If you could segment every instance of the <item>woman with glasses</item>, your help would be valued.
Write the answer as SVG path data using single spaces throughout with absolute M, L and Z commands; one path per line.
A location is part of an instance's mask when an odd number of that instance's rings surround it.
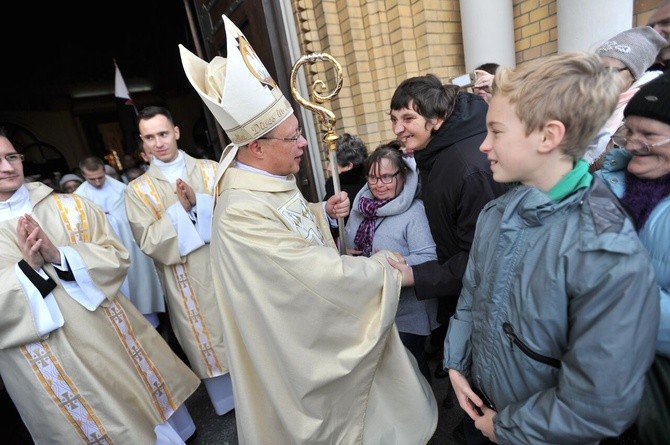
M 617 147 L 607 154 L 603 168 L 597 172 L 628 209 L 633 219 L 641 241 L 648 251 L 654 265 L 660 293 L 660 322 L 656 345 L 656 358 L 651 372 L 660 372 L 664 368 L 665 384 L 664 390 L 657 387 L 651 388 L 648 380 L 641 406 L 642 410 L 638 424 L 643 443 L 655 443 L 653 436 L 649 436 L 650 428 L 646 414 L 653 405 L 644 401 L 652 394 L 665 396 L 665 411 L 654 412 L 653 416 L 660 420 L 653 430 L 661 434 L 657 439 L 670 437 L 670 356 L 670 248 L 670 131 L 670 72 L 645 85 L 630 101 L 624 110 L 625 124 L 625 137 L 617 136 L 611 138 Z
M 386 249 L 401 254 L 409 266 L 436 259 L 435 244 L 431 235 L 422 201 L 418 197 L 418 176 L 413 161 L 403 159 L 400 142 L 392 141 L 379 147 L 369 155 L 365 163 L 365 169 L 367 182 L 355 197 L 345 231 L 347 244 L 350 248 L 348 253 L 369 257 L 377 251 Z M 437 299 L 418 301 L 413 287 L 404 287 L 401 292 L 395 320 L 403 344 L 415 357 L 423 374 L 430 383 L 430 372 L 424 349 L 426 338 L 432 330 L 439 326 L 437 319 Z
M 641 26 L 624 31 L 614 36 L 599 47 L 595 52 L 601 57 L 603 65 L 608 69 L 616 72 L 619 83 L 619 100 L 616 108 L 583 158 L 592 165 L 591 172 L 601 167 L 602 159 L 606 150 L 611 149 L 610 137 L 618 131 L 622 125 L 624 107 L 641 86 L 661 75 L 661 71 L 646 71 L 654 64 L 659 50 L 667 44 L 666 40 L 650 26 Z

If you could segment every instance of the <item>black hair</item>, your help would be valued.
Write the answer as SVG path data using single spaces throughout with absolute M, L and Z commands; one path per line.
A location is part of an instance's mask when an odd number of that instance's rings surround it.
M 174 125 L 174 121 L 172 116 L 170 112 L 167 108 L 158 106 L 148 106 L 141 110 L 138 114 L 136 120 L 139 125 L 139 121 L 150 119 L 158 115 L 162 115 L 166 117 L 172 125 Z
M 425 74 L 427 75 L 412 77 L 405 80 L 396 88 L 391 100 L 391 110 L 399 110 L 405 108 L 411 108 L 427 120 L 435 119 L 437 118 L 447 120 L 453 111 L 456 103 L 459 90 L 459 86 L 448 84 L 442 84 L 438 77 L 432 74 Z
M 409 171 L 409 167 L 403 160 L 402 144 L 397 140 L 393 140 L 386 143 L 379 145 L 367 158 L 365 162 L 365 167 L 366 175 L 370 173 L 373 168 L 381 163 L 382 159 L 387 159 L 398 169 L 403 180 L 406 180 Z
M 337 139 L 336 144 L 337 144 L 336 151 L 337 163 L 341 166 L 345 166 L 350 163 L 355 167 L 363 164 L 368 154 L 366 145 L 359 137 L 348 133 L 344 133 Z
M 490 74 L 495 74 L 497 69 L 500 65 L 496 63 L 488 62 L 490 63 L 484 63 L 475 68 L 475 70 L 480 70 L 485 71 Z

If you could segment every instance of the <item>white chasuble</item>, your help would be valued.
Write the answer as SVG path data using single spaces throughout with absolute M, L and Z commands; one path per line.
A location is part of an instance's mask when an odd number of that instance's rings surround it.
M 44 335 L 38 334 L 25 291 L 15 271 L 15 266 L 22 258 L 16 239 L 17 217 L 0 222 L 0 237 L 4 246 L 0 253 L 0 279 L 4 285 L 0 288 L 0 375 L 36 444 L 73 443 L 106 444 L 154 444 L 156 426 L 163 423 L 197 388 L 200 381 L 172 351 L 162 338 L 127 299 L 118 293 L 128 267 L 128 253 L 112 232 L 104 213 L 87 199 L 73 195 L 58 195 L 42 183 L 25 184 L 29 193 L 33 216 L 53 243 L 64 250 L 73 261 L 71 265 L 76 282 L 60 281 L 52 264 L 44 264 L 43 269 L 58 285 L 51 293 L 64 320 L 63 326 Z M 73 290 L 81 278 L 81 286 L 99 290 L 103 298 L 98 306 L 87 294 L 77 298 L 68 293 L 65 283 Z M 86 270 L 81 270 L 76 260 L 81 260 Z
M 219 298 L 235 396 L 238 439 L 240 444 L 310 444 L 321 443 L 354 444 L 426 444 L 437 426 L 437 406 L 431 387 L 419 371 L 415 360 L 403 345 L 394 322 L 400 289 L 400 274 L 387 263 L 388 251 L 378 252 L 370 258 L 339 255 L 320 204 L 307 204 L 297 187 L 293 175 L 286 180 L 236 168 L 227 168 L 218 185 L 219 191 L 212 226 L 212 275 Z

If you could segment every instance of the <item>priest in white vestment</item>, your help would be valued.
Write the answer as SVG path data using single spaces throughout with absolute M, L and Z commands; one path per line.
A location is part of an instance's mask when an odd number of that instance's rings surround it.
M 129 255 L 112 230 L 103 212 L 88 199 L 72 194 L 58 194 L 42 183 L 24 183 L 22 155 L 17 152 L 4 131 L 0 129 L 0 267 L 0 372 L 5 385 L 36 445 L 91 443 L 183 445 L 196 428 L 182 403 L 198 388 L 199 380 L 173 352 L 158 333 L 119 291 L 128 269 Z M 184 435 L 174 419 L 186 415 L 193 429 Z
M 165 313 L 165 305 L 162 286 L 159 280 L 153 260 L 142 252 L 134 239 L 126 213 L 124 191 L 127 185 L 106 174 L 105 163 L 95 155 L 82 160 L 79 166 L 86 181 L 76 189 L 75 194 L 87 197 L 101 208 L 107 216 L 110 224 L 130 254 L 130 265 L 127 276 L 122 285 L 121 290 L 153 326 L 157 327 L 159 323 L 158 313 Z
M 223 321 L 218 312 L 218 303 L 211 277 L 210 260 L 210 240 L 214 179 L 217 165 L 214 161 L 194 158 L 178 148 L 180 129 L 174 123 L 171 113 L 166 108 L 151 106 L 140 110 L 138 117 L 138 128 L 143 147 L 151 156 L 151 163 L 147 172 L 129 183 L 125 191 L 126 210 L 134 237 L 143 252 L 153 259 L 165 290 L 170 321 L 176 337 L 195 373 L 202 379 L 216 413 L 221 416 L 232 410 L 235 406 L 223 339 Z

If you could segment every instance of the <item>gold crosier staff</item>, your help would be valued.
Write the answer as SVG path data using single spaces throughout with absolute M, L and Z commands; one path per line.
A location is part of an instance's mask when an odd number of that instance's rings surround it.
M 334 131 L 334 127 L 336 120 L 334 113 L 323 106 L 319 105 L 336 97 L 343 85 L 343 77 L 341 65 L 330 55 L 326 53 L 313 53 L 303 56 L 297 60 L 292 69 L 290 80 L 291 91 L 294 98 L 299 104 L 305 108 L 317 113 L 320 121 L 325 132 L 323 139 L 329 154 L 329 159 L 332 172 L 334 191 L 337 195 L 341 191 L 336 154 L 336 142 L 338 138 Z M 336 85 L 333 91 L 326 95 L 321 94 L 321 91 L 327 90 L 326 84 L 318 78 L 313 83 L 311 92 L 315 102 L 310 102 L 302 97 L 297 88 L 297 74 L 300 67 L 306 63 L 314 63 L 318 61 L 327 61 L 333 64 L 336 74 Z M 339 250 L 341 254 L 346 254 L 346 247 L 344 229 L 344 219 L 338 216 L 339 244 Z

